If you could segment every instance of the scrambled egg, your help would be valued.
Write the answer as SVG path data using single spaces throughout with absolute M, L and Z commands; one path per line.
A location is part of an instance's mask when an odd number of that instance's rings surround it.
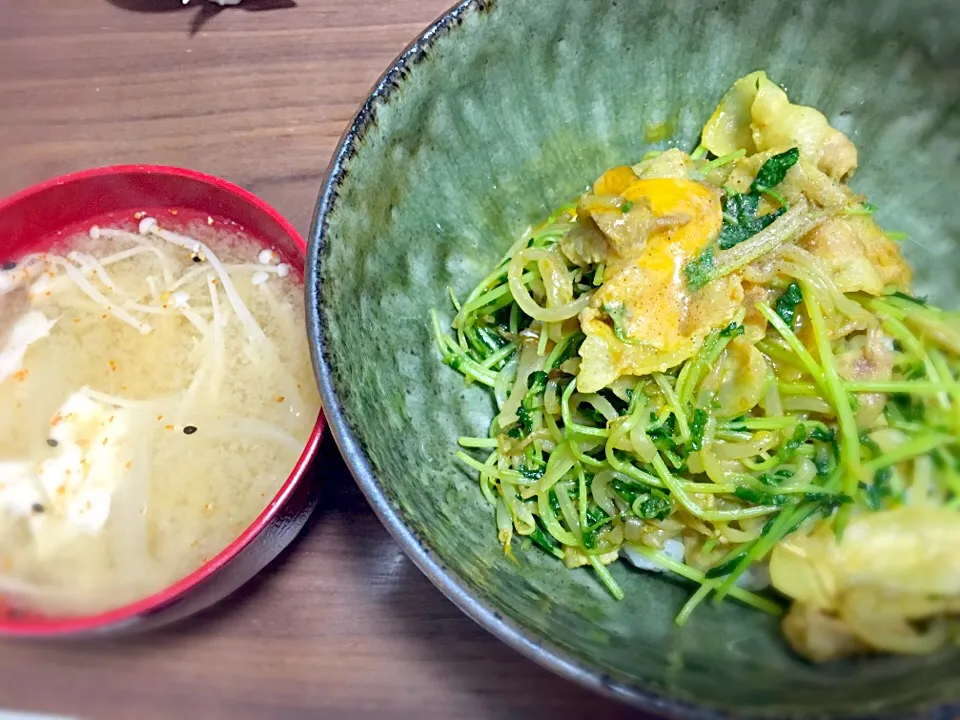
M 108 520 L 114 496 L 132 465 L 133 452 L 129 412 L 101 404 L 80 391 L 70 396 L 51 420 L 50 438 L 51 456 L 36 465 L 25 462 L 0 462 L 0 510 L 26 519 L 40 557 L 50 556 L 79 535 L 99 533 Z
M 578 378 L 579 391 L 596 392 L 622 375 L 642 375 L 673 367 L 694 354 L 708 333 L 729 323 L 744 299 L 740 281 L 733 276 L 712 283 L 696 293 L 688 290 L 684 268 L 715 239 L 723 225 L 719 192 L 704 183 L 687 179 L 638 177 L 630 167 L 619 167 L 606 172 L 595 184 L 594 195 L 583 198 L 578 213 L 586 224 L 594 223 L 606 242 L 598 241 L 596 232 L 588 246 L 590 259 L 606 264 L 605 282 L 579 318 L 586 338 L 580 350 L 582 361 Z M 563 249 L 571 257 L 576 250 L 568 246 Z M 611 204 L 612 195 L 620 199 Z

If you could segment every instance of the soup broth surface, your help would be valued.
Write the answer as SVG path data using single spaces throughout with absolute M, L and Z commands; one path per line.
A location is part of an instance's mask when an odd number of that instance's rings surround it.
M 234 229 L 200 221 L 174 233 L 144 216 L 121 228 L 97 228 L 0 271 L 0 592 L 14 608 L 61 615 L 96 613 L 148 596 L 197 569 L 240 535 L 265 508 L 292 471 L 317 419 L 319 399 L 310 366 L 300 281 L 276 253 Z

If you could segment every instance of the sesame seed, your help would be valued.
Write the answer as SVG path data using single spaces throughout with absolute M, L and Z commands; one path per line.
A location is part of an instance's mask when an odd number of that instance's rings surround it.
M 195 426 L 189 425 L 184 427 L 183 432 L 187 435 L 191 435 L 197 432 L 198 428 Z
M 49 438 L 45 441 L 47 445 L 52 448 L 56 448 L 59 444 L 57 440 L 53 438 Z
M 42 514 L 45 510 L 44 506 L 39 503 L 33 503 L 31 507 L 32 512 L 36 514 Z
M 4 271 L 10 271 L 16 268 L 17 264 L 15 261 L 5 261 L 2 266 Z

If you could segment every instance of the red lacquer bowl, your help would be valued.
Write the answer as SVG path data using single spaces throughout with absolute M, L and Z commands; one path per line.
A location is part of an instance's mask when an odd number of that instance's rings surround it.
M 100 168 L 64 176 L 39 184 L 0 202 L 0 263 L 50 246 L 93 225 L 105 226 L 132 219 L 139 211 L 161 219 L 165 226 L 175 230 L 179 225 L 210 217 L 216 225 L 238 230 L 276 250 L 302 279 L 307 244 L 294 228 L 266 203 L 239 187 L 219 179 L 192 171 L 167 167 L 134 165 Z M 319 489 L 310 469 L 326 424 L 321 414 L 294 470 L 268 506 L 246 531 L 222 552 L 193 573 L 152 596 L 108 612 L 92 616 L 59 618 L 17 613 L 0 607 L 0 636 L 81 636 L 152 628 L 193 614 L 228 596 L 273 560 L 296 536 L 317 504 Z

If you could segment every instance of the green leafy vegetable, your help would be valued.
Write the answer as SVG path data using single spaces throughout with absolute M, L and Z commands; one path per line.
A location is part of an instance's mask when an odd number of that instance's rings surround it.
M 787 172 L 799 161 L 800 153 L 798 148 L 794 147 L 770 158 L 762 165 L 751 187 L 751 193 L 768 193 L 785 179 Z
M 798 306 L 802 301 L 802 292 L 800 286 L 797 282 L 791 282 L 783 294 L 777 299 L 774 307 L 774 311 L 784 322 L 788 327 L 793 328 L 796 316 L 796 311 Z
M 663 493 L 657 490 L 653 490 L 651 494 L 645 498 L 641 496 L 638 500 L 634 502 L 632 508 L 637 516 L 644 519 L 655 520 L 663 520 L 669 516 L 671 509 L 671 503 L 669 497 Z
M 712 248 L 707 248 L 700 256 L 686 265 L 684 271 L 687 278 L 687 283 L 689 288 L 694 291 L 698 290 L 708 284 L 712 278 L 712 272 L 714 264 L 714 256 Z
M 808 439 L 808 433 L 806 428 L 803 423 L 799 423 L 791 436 L 778 450 L 777 456 L 780 461 L 784 461 L 793 456 L 796 452 Z
M 531 468 L 526 465 L 522 465 L 517 468 L 517 471 L 525 478 L 532 481 L 538 480 L 545 474 L 545 465 L 541 467 Z
M 826 449 L 821 447 L 814 456 L 814 462 L 816 469 L 817 476 L 821 478 L 827 477 L 830 473 L 832 468 L 831 458 Z
M 799 148 L 793 148 L 785 152 L 769 158 L 761 167 L 748 193 L 728 193 L 723 199 L 723 225 L 718 240 L 719 247 L 725 250 L 733 247 L 766 228 L 786 212 L 787 202 L 772 189 L 781 183 L 789 170 L 799 159 Z M 758 215 L 760 199 L 765 194 L 772 197 L 780 203 L 781 207 L 776 211 L 763 215 Z
M 541 519 L 536 518 L 536 525 L 533 532 L 529 536 L 532 542 L 537 546 L 548 553 L 560 559 L 563 559 L 563 552 L 561 548 L 554 538 L 543 528 Z
M 816 426 L 809 434 L 810 439 L 811 439 L 823 442 L 833 442 L 836 438 L 836 434 L 835 430 L 829 429 L 820 426 Z
M 728 560 L 706 571 L 705 576 L 708 579 L 715 579 L 729 575 L 746 556 L 747 552 L 743 551 L 738 553 Z
M 535 371 L 528 376 L 527 382 L 528 392 L 525 396 L 536 396 L 544 392 L 549 378 L 546 372 L 540 371 Z
M 925 421 L 926 411 L 926 407 L 923 401 L 908 394 L 897 393 L 889 396 L 889 400 L 898 411 L 903 419 L 908 422 L 916 422 L 921 423 Z
M 697 407 L 694 411 L 690 427 L 691 436 L 690 445 L 692 449 L 698 451 L 702 449 L 704 432 L 709 418 L 708 412 Z
M 785 505 L 790 499 L 789 495 L 773 495 L 749 488 L 740 486 L 735 489 L 734 494 L 736 497 L 747 502 L 762 505 L 776 505 L 778 506 Z
M 633 201 L 627 200 L 620 207 L 621 212 L 624 214 L 628 213 L 634 205 Z
M 733 322 L 719 332 L 719 337 L 730 338 L 741 336 L 745 333 L 745 329 L 743 325 Z
M 610 318 L 614 326 L 614 333 L 618 340 L 624 343 L 634 345 L 639 344 L 628 336 L 625 325 L 629 318 L 629 312 L 625 306 L 619 302 L 611 302 L 603 305 L 602 309 Z
M 723 203 L 724 222 L 718 240 L 719 247 L 724 250 L 731 248 L 751 237 L 767 227 L 786 211 L 782 208 L 762 216 L 757 216 L 760 194 L 749 194 L 737 194 L 725 197 Z
M 521 404 L 517 411 L 518 423 L 524 434 L 530 434 L 533 430 L 533 421 L 531 411 L 521 403 Z
M 760 475 L 759 479 L 761 483 L 770 487 L 775 487 L 780 485 L 784 481 L 790 478 L 793 474 L 791 471 L 783 469 L 779 469 L 771 473 L 764 473 Z
M 628 483 L 619 479 L 615 479 L 611 482 L 611 486 L 616 493 L 628 503 L 632 505 L 645 490 L 639 486 Z
M 893 489 L 891 486 L 891 481 L 893 474 L 891 467 L 885 467 L 878 470 L 874 473 L 873 482 L 864 488 L 864 498 L 868 507 L 872 510 L 876 511 L 882 509 L 886 500 L 894 495 Z
M 888 296 L 891 297 L 895 297 L 922 306 L 926 306 L 928 302 L 926 297 L 918 297 L 907 294 L 900 291 L 895 291 Z
M 594 549 L 604 526 L 613 520 L 603 509 L 598 506 L 594 506 L 586 512 L 587 525 L 582 532 L 584 547 L 588 549 Z

